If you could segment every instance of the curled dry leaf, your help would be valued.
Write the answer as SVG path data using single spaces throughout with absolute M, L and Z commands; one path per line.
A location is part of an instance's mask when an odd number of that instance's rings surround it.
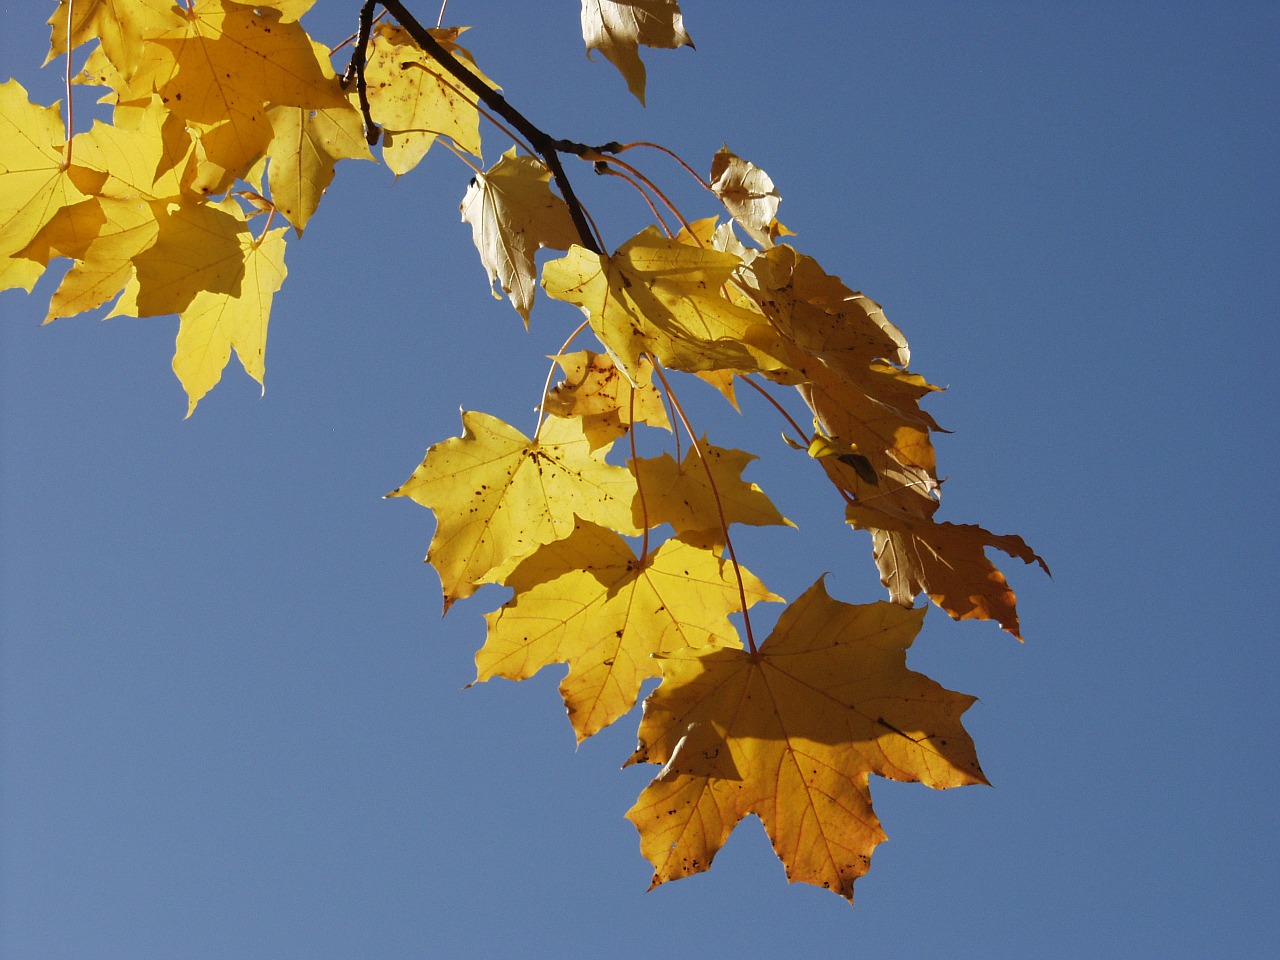
M 677 0 L 581 0 L 581 22 L 588 58 L 592 50 L 600 50 L 623 75 L 632 94 L 643 104 L 645 100 L 646 70 L 638 53 L 639 45 L 671 49 L 693 44 L 685 29 Z
M 711 189 L 721 200 L 736 222 L 763 248 L 772 247 L 774 239 L 769 225 L 774 222 L 781 199 L 772 180 L 764 170 L 736 156 L 726 147 L 722 147 L 714 156 L 710 175 Z
M 473 178 L 460 206 L 462 221 L 471 225 L 473 239 L 492 286 L 497 281 L 527 325 L 536 289 L 535 253 L 542 247 L 567 251 L 579 238 L 567 204 L 549 189 L 550 171 L 539 161 L 529 156 L 518 156 L 513 146 L 491 168 Z

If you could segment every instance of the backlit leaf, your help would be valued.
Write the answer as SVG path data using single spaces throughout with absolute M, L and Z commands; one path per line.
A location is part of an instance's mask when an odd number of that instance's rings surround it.
M 526 679 L 548 664 L 565 661 L 570 668 L 559 689 L 580 742 L 632 709 L 643 681 L 660 673 L 653 654 L 706 646 L 741 647 L 736 630 L 726 617 L 741 609 L 737 580 L 730 565 L 715 552 L 677 539 L 668 540 L 642 561 L 617 533 L 580 521 L 573 535 L 537 550 L 505 579 L 517 596 L 488 617 L 488 641 L 477 655 L 478 681 L 498 676 L 513 680 Z M 742 572 L 749 606 L 760 600 L 778 600 L 754 576 Z
M 624 244 L 612 257 L 595 254 L 577 245 L 564 257 L 544 265 L 542 283 L 549 296 L 580 306 L 600 340 L 629 375 L 635 378 L 642 354 L 650 354 L 665 366 L 684 371 L 727 370 L 737 372 L 756 372 L 782 366 L 770 353 L 778 349 L 776 335 L 760 313 L 729 299 L 721 290 L 741 261 L 736 256 L 664 237 L 651 226 Z
M 242 279 L 236 294 L 200 291 L 182 312 L 173 367 L 189 398 L 188 417 L 193 412 L 198 402 L 219 380 L 233 348 L 245 371 L 259 383 L 263 384 L 267 329 L 273 297 L 285 279 L 284 251 L 287 228 L 282 227 L 270 231 L 258 240 L 246 232 L 238 236 L 243 260 Z
M 933 522 L 930 518 L 911 519 L 886 513 L 855 502 L 845 509 L 848 524 L 872 532 L 874 554 L 881 578 L 895 602 L 908 607 L 922 590 L 954 619 L 994 619 L 1009 633 L 1021 640 L 1015 595 L 1000 571 L 985 556 L 985 547 L 994 547 L 1029 564 L 1035 562 L 1048 574 L 1047 564 L 1018 535 L 994 535 L 980 526 Z
M 628 761 L 665 764 L 627 815 L 640 830 L 642 851 L 654 866 L 653 885 L 706 870 L 738 822 L 750 812 L 760 817 L 790 880 L 820 885 L 852 900 L 854 880 L 866 872 L 873 849 L 886 837 L 871 806 L 868 775 L 923 783 L 937 789 L 986 782 L 960 717 L 976 698 L 950 691 L 905 667 L 905 653 L 921 626 L 924 610 L 906 610 L 889 603 L 850 605 L 831 599 L 820 580 L 786 610 L 756 655 L 732 648 L 675 652 L 662 661 L 663 683 L 646 701 L 637 750 Z
M 497 281 L 527 325 L 536 289 L 535 253 L 544 246 L 565 251 L 580 239 L 565 201 L 552 193 L 549 187 L 550 174 L 545 165 L 531 157 L 517 156 L 514 146 L 491 168 L 473 178 L 460 207 L 463 221 L 471 225 L 473 239 L 492 286 Z
M 471 94 L 419 47 L 403 29 L 387 24 L 377 24 L 374 29 L 366 74 L 372 119 L 383 128 L 383 159 L 396 175 L 404 174 L 417 165 L 439 135 L 448 136 L 458 148 L 480 157 L 479 115 Z M 430 30 L 431 34 L 443 47 L 487 84 L 494 86 L 475 66 L 470 53 L 455 43 L 462 28 Z
M 540 546 L 570 536 L 577 516 L 631 536 L 640 532 L 630 518 L 636 481 L 628 471 L 604 462 L 607 446 L 594 448 L 576 419 L 548 418 L 537 441 L 494 417 L 478 412 L 463 412 L 463 436 L 434 445 L 409 479 L 387 496 L 405 496 L 434 511 L 438 525 L 426 557 L 441 577 L 446 611 L 454 601 L 472 595 L 480 583 L 491 582 L 494 572 L 529 554 Z
M 581 25 L 588 56 L 598 48 L 622 74 L 632 94 L 643 104 L 645 100 L 646 71 L 638 52 L 639 45 L 672 49 L 693 43 L 685 29 L 677 0 L 581 0 Z

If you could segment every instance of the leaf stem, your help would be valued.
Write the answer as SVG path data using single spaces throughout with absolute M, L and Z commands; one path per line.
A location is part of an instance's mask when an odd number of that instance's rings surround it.
M 787 421 L 796 432 L 802 444 L 810 439 L 796 421 L 777 399 L 748 376 L 741 376 L 740 379 L 761 394 Z
M 622 152 L 637 147 L 648 147 L 667 154 L 688 172 L 704 189 L 711 190 L 710 184 L 705 180 L 685 161 L 677 154 L 668 148 L 656 143 L 645 141 L 637 141 L 625 144 L 615 145 L 613 152 Z
M 483 176 L 483 171 L 473 163 L 465 151 L 458 147 L 452 142 L 451 138 L 443 136 L 438 136 L 435 141 L 440 143 L 452 152 L 478 176 Z
M 74 0 L 67 0 L 67 19 L 65 35 L 65 86 L 67 106 L 66 121 L 66 139 L 62 169 L 68 169 L 72 166 L 73 148 L 74 114 L 74 101 L 72 87 L 72 24 Z
M 655 203 L 648 193 L 636 179 L 623 172 L 611 169 L 603 164 L 597 164 L 597 173 L 601 175 L 614 176 L 622 179 L 634 188 L 644 199 L 654 216 L 657 223 L 668 238 L 672 237 L 672 232 L 660 213 Z
M 635 430 L 635 403 L 636 391 L 634 387 L 629 392 L 629 416 L 628 431 L 630 444 L 631 460 L 637 485 L 637 495 L 640 502 L 643 525 L 643 538 L 640 559 L 641 564 L 647 561 L 650 543 L 650 526 L 648 510 L 639 470 L 639 460 L 636 447 Z
M 550 365 L 542 393 L 542 397 L 538 407 L 538 418 L 532 440 L 537 441 L 545 416 L 546 401 L 549 395 L 552 380 L 557 364 L 554 358 Z M 584 319 L 579 325 L 568 337 L 557 351 L 556 356 L 563 355 L 573 341 L 589 324 L 589 319 Z
M 664 204 L 671 211 L 694 240 L 701 244 L 693 234 L 692 228 L 680 211 L 658 186 L 648 177 L 635 167 L 617 158 L 602 155 L 598 157 L 587 159 L 595 159 L 598 174 L 603 164 L 608 164 L 620 167 L 645 184 Z
M 744 580 L 728 528 L 720 495 L 709 464 L 698 440 L 675 393 L 656 358 L 650 355 L 649 359 L 666 390 L 706 474 L 709 486 L 716 504 L 721 529 L 737 582 L 746 635 L 750 654 L 754 657 L 758 652 L 753 633 L 745 591 Z

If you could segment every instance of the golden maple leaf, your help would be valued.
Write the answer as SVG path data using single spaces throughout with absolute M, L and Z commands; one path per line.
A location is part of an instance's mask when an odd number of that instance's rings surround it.
M 886 602 L 854 606 L 831 599 L 820 580 L 783 612 L 772 634 L 754 655 L 743 650 L 717 649 L 669 654 L 662 662 L 663 682 L 646 701 L 637 750 L 628 761 L 665 764 L 627 814 L 640 831 L 642 852 L 655 868 L 653 885 L 706 870 L 738 822 L 750 812 L 760 817 L 790 880 L 824 886 L 851 900 L 854 880 L 866 872 L 874 847 L 886 837 L 871 807 L 868 774 L 941 788 L 986 782 L 960 717 L 976 698 L 948 690 L 905 667 L 905 654 L 922 622 L 924 610 L 906 610 Z
M 567 662 L 569 671 L 559 687 L 579 742 L 594 734 L 633 708 L 644 680 L 658 675 L 658 664 L 650 655 L 706 646 L 741 647 L 741 642 L 727 615 L 741 610 L 741 598 L 733 568 L 715 551 L 677 539 L 668 540 L 642 560 L 617 533 L 580 520 L 570 537 L 540 548 L 504 579 L 516 592 L 514 599 L 487 616 L 488 638 L 476 657 L 478 682 L 498 676 L 513 680 L 525 679 L 551 663 Z M 743 586 L 749 607 L 760 600 L 781 600 L 743 569 Z
M 748 372 L 777 369 L 782 365 L 771 355 L 779 349 L 775 333 L 760 312 L 725 297 L 721 289 L 741 262 L 737 256 L 662 236 L 652 225 L 625 243 L 611 256 L 598 255 L 574 245 L 566 256 L 544 265 L 542 283 L 549 296 L 580 306 L 600 340 L 633 380 L 638 373 L 641 355 L 650 354 L 667 367 L 690 372 L 716 370 Z
M 757 484 L 745 482 L 741 477 L 743 470 L 758 457 L 745 451 L 718 447 L 707 443 L 704 437 L 700 444 L 701 454 L 691 448 L 679 465 L 669 453 L 631 461 L 631 466 L 641 490 L 649 528 L 668 522 L 677 534 L 701 532 L 718 541 L 724 537 L 719 521 L 723 515 L 724 524 L 741 523 L 751 525 L 794 525 L 781 514 Z M 639 496 L 633 511 L 637 522 L 643 522 Z
M 361 114 L 349 102 L 342 105 L 315 110 L 294 106 L 274 106 L 266 113 L 274 135 L 267 152 L 269 186 L 273 205 L 294 227 L 299 236 L 317 208 L 324 193 L 333 180 L 337 161 L 341 159 L 374 159 L 365 140 Z
M 188 417 L 201 399 L 219 380 L 233 348 L 245 371 L 261 385 L 265 374 L 264 362 L 268 323 L 273 297 L 281 286 L 287 273 L 284 262 L 286 227 L 280 227 L 254 239 L 247 231 L 238 235 L 242 261 L 242 280 L 235 294 L 201 290 L 182 312 L 172 366 L 189 397 Z
M 670 430 L 670 424 L 661 394 L 651 382 L 652 366 L 647 359 L 642 359 L 638 377 L 634 385 L 616 365 L 610 355 L 584 351 L 553 357 L 565 374 L 565 379 L 548 392 L 545 403 L 546 412 L 562 417 L 579 417 L 594 446 L 623 436 L 634 422 L 646 423 L 652 426 Z
M 139 64 L 144 43 L 150 38 L 181 27 L 182 15 L 173 0 L 58 0 L 59 5 L 48 20 L 51 30 L 51 42 L 46 64 L 67 52 L 68 13 L 71 17 L 71 48 L 96 39 L 100 41 L 100 50 L 122 77 L 130 77 Z
M 14 79 L 0 85 L 0 290 L 16 287 L 30 290 L 47 265 L 18 255 L 60 210 L 85 200 L 99 190 L 106 178 L 105 174 L 76 163 L 66 167 L 63 146 L 65 136 L 58 106 L 42 107 L 31 103 L 24 88 Z
M 622 73 L 632 94 L 644 105 L 645 99 L 646 70 L 638 52 L 639 45 L 671 49 L 693 44 L 683 25 L 682 17 L 677 0 L 583 0 L 581 10 L 581 24 L 588 57 L 597 48 Z
M 130 100 L 157 91 L 169 109 L 196 131 L 206 158 L 233 178 L 241 176 L 264 155 L 273 134 L 266 112 L 269 105 L 319 109 L 343 106 L 347 101 L 336 77 L 300 24 L 257 12 L 254 7 L 225 0 L 197 0 L 192 9 L 182 11 L 182 24 L 149 39 L 129 86 Z
M 844 377 L 857 378 L 868 365 L 881 359 L 906 367 L 910 357 L 905 336 L 885 316 L 879 304 L 864 295 L 848 288 L 839 278 L 826 273 L 814 259 L 783 243 L 755 257 L 736 276 L 790 343 L 806 355 L 819 359 Z
M 386 496 L 405 496 L 434 511 L 438 525 L 426 556 L 441 578 L 446 611 L 456 600 L 472 595 L 481 583 L 492 581 L 540 546 L 570 536 L 577 516 L 631 536 L 640 532 L 631 519 L 636 483 L 629 471 L 605 463 L 608 445 L 593 448 L 578 419 L 547 418 L 536 441 L 491 415 L 463 411 L 463 435 L 432 446 L 408 480 Z
M 406 173 L 419 163 L 439 135 L 448 136 L 457 147 L 476 156 L 481 155 L 478 111 L 471 94 L 441 66 L 415 43 L 404 29 L 388 24 L 377 24 L 374 29 L 365 75 L 372 118 L 383 130 L 383 160 L 397 176 Z M 475 65 L 470 53 L 455 42 L 464 28 L 430 29 L 431 35 L 457 60 L 489 86 L 495 86 Z
M 995 535 L 977 525 L 938 523 L 929 518 L 888 513 L 857 502 L 846 507 L 846 520 L 851 526 L 872 532 L 874 556 L 883 582 L 895 602 L 909 607 L 918 593 L 924 590 L 931 600 L 955 619 L 993 619 L 1021 641 L 1015 595 L 1002 573 L 986 558 L 985 547 L 993 547 L 1028 564 L 1035 562 L 1048 574 L 1048 564 L 1017 535 Z
M 535 254 L 541 247 L 566 250 L 580 239 L 567 204 L 549 189 L 550 173 L 544 164 L 529 156 L 517 156 L 514 146 L 485 172 L 474 176 L 460 206 L 462 221 L 471 224 L 474 241 L 492 286 L 496 281 L 507 295 L 527 326 L 536 288 Z

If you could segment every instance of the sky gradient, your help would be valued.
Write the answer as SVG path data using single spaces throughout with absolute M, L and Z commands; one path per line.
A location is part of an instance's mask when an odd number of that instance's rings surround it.
M 234 360 L 191 418 L 170 366 L 176 318 L 41 321 L 54 283 L 0 295 L 0 952 L 8 958 L 718 957 L 1253 958 L 1274 950 L 1277 622 L 1275 470 L 1280 128 L 1280 10 L 1273 4 L 683 3 L 697 51 L 649 52 L 648 108 L 640 108 L 608 62 L 584 58 L 575 3 L 451 2 L 479 65 L 546 131 L 580 141 L 658 140 L 705 172 L 721 143 L 770 172 L 797 247 L 879 302 L 912 344 L 912 369 L 949 388 L 927 406 L 949 433 L 937 438 L 945 520 L 1023 535 L 1055 574 L 998 558 L 1019 596 L 1025 646 L 988 623 L 954 623 L 932 608 L 908 665 L 981 700 L 965 716 L 992 786 L 945 791 L 872 779 L 875 806 L 889 836 L 849 905 L 830 893 L 787 883 L 757 820 L 743 821 L 708 873 L 645 893 L 650 873 L 625 812 L 654 770 L 619 767 L 633 747 L 638 710 L 576 750 L 551 669 L 524 683 L 470 683 L 487 612 L 506 598 L 492 586 L 440 618 L 439 580 L 422 562 L 433 526 L 427 510 L 381 496 L 407 478 L 428 445 L 459 433 L 459 406 L 530 428 L 547 361 L 581 315 L 540 298 L 527 335 L 510 304 L 493 300 L 458 206 L 471 173 L 441 150 L 397 183 L 384 166 L 346 162 L 303 239 L 293 241 L 271 321 L 265 397 Z M 747 472 L 800 528 L 743 534 L 739 555 L 772 589 L 793 599 L 825 570 L 832 595 L 851 603 L 883 598 L 866 535 L 845 529 L 833 491 L 778 441 L 780 424 L 763 402 L 744 401 L 744 417 L 690 385 L 697 424 L 717 442 L 763 455 Z M 43 69 L 46 6 L 4 1 L 0 81 L 13 74 L 43 104 L 62 97 L 59 66 Z M 644 227 L 648 211 L 624 186 L 569 168 L 612 247 Z M 356 3 L 324 0 L 302 22 L 329 44 L 355 29 Z M 684 192 L 679 169 L 654 161 L 647 169 Z M 485 129 L 488 163 L 510 145 Z M 716 212 L 686 191 L 697 216 Z

